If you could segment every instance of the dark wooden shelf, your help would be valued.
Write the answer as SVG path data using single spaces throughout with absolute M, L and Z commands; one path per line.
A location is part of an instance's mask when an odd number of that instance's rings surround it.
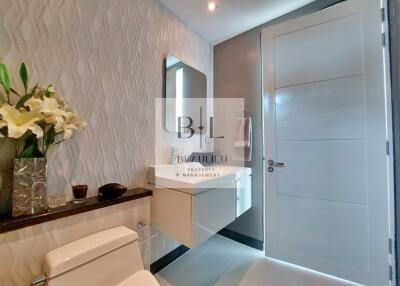
M 120 197 L 109 199 L 104 199 L 102 196 L 90 197 L 80 204 L 74 204 L 70 201 L 64 206 L 58 208 L 52 209 L 45 213 L 28 216 L 14 217 L 0 217 L 0 233 L 3 233 L 38 224 L 78 214 L 83 213 L 102 208 L 146 197 L 152 196 L 152 191 L 144 188 L 135 188 L 128 191 Z

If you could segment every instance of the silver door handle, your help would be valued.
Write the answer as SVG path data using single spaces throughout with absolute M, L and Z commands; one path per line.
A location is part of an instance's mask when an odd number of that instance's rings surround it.
M 285 166 L 285 164 L 281 162 L 276 162 L 273 160 L 268 160 L 268 165 L 269 167 L 284 168 Z

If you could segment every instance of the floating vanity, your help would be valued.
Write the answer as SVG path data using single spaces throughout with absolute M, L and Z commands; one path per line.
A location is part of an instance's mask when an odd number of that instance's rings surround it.
M 153 195 L 151 203 L 151 221 L 160 231 L 186 246 L 191 248 L 203 242 L 228 225 L 245 212 L 251 208 L 251 168 L 219 165 L 215 166 L 204 167 L 197 163 L 175 165 L 159 165 L 148 168 L 148 181 L 153 189 Z

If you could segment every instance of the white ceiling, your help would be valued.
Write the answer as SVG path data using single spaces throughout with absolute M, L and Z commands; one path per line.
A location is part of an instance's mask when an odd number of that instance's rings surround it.
M 257 26 L 294 10 L 314 1 L 315 0 L 214 0 L 217 4 L 217 8 L 214 12 L 210 12 L 207 8 L 207 4 L 212 0 L 159 0 L 185 22 L 195 31 L 212 44 L 217 44 L 234 36 Z

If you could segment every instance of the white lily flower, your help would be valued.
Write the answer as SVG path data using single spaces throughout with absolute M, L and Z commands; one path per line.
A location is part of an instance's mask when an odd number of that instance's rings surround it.
M 57 91 L 51 84 L 46 87 L 36 84 L 31 91 L 31 93 L 28 93 L 28 84 L 29 72 L 23 63 L 20 70 L 20 76 L 24 85 L 24 90 L 25 94 L 14 105 L 10 103 L 10 99 L 6 102 L 1 99 L 0 110 L 0 137 L 4 137 L 16 139 L 20 139 L 21 143 L 17 151 L 17 156 L 25 157 L 36 156 L 41 156 L 46 157 L 48 151 L 50 147 L 72 137 L 75 132 L 86 126 L 86 122 L 79 118 L 70 108 L 68 103 Z M 30 152 L 32 147 L 31 143 L 35 144 L 36 152 Z M 8 71 L 5 69 L 6 76 L 8 78 Z M 59 140 L 62 135 L 65 140 Z M 18 92 L 11 90 L 18 96 Z M 44 136 L 47 140 L 42 140 Z M 31 136 L 32 133 L 37 136 Z M 30 98 L 25 101 L 26 97 Z M 21 102 L 24 102 L 22 107 Z
M 78 130 L 78 131 L 86 127 L 87 123 L 77 116 L 78 115 L 73 114 L 72 116 L 64 126 L 64 139 L 66 140 L 72 137 L 73 133 L 73 130 Z
M 43 118 L 40 114 L 36 112 L 19 110 L 9 104 L 5 104 L 0 107 L 0 115 L 2 116 L 2 120 L 0 124 L 1 127 L 8 126 L 8 137 L 17 139 L 21 137 L 29 130 L 38 137 L 43 137 L 43 130 L 39 125 L 35 124 L 43 119 Z
M 32 97 L 27 101 L 25 105 L 29 107 L 30 111 L 32 111 L 40 113 L 51 116 L 53 115 L 56 116 L 62 116 L 66 118 L 67 119 L 71 117 L 73 113 L 65 111 L 55 98 L 51 98 L 43 97 L 42 99 L 40 98 L 36 98 Z
M 46 123 L 52 124 L 54 125 L 54 129 L 56 133 L 59 133 L 63 131 L 64 129 L 65 122 L 65 118 L 62 116 L 51 116 L 46 118 Z
M 76 130 L 77 129 L 75 125 L 71 124 L 68 124 L 64 126 L 64 140 L 70 139 L 71 138 L 73 134 L 73 130 Z
M 64 110 L 69 111 L 70 111 L 70 108 L 68 106 L 68 102 L 55 90 L 51 97 L 52 98 L 56 99 L 58 103 L 62 106 Z
M 31 98 L 26 102 L 26 106 L 28 106 L 31 111 L 37 112 L 45 115 L 45 122 L 49 124 L 53 124 L 55 129 L 56 133 L 59 133 L 63 131 L 63 127 L 65 123 L 65 121 L 70 119 L 73 114 L 64 110 L 56 99 L 52 98 L 42 97 L 44 98 Z
M 86 122 L 82 121 L 78 116 L 71 112 L 66 110 L 68 107 L 61 105 L 57 99 L 53 98 L 41 97 L 43 98 L 32 98 L 27 101 L 25 105 L 32 111 L 40 113 L 44 115 L 44 119 L 46 123 L 54 125 L 54 129 L 57 134 L 64 132 L 64 140 L 71 138 L 74 130 L 79 130 L 86 126 Z

